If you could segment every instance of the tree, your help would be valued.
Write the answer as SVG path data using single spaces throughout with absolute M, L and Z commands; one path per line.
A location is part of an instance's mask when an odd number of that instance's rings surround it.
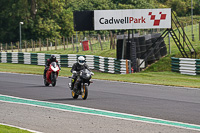
M 115 3 L 114 5 L 111 0 L 71 0 L 68 4 L 68 8 L 72 8 L 73 11 L 77 10 L 75 11 L 91 10 L 101 10 L 112 9 L 116 9 Z
M 0 11 L 0 42 L 4 42 L 2 43 L 14 41 L 19 41 L 19 22 L 23 21 L 24 23 L 24 27 L 23 25 L 22 29 L 27 26 L 27 21 L 30 15 L 30 12 L 27 10 L 30 8 L 27 8 L 29 3 L 28 2 L 28 1 L 23 0 L 13 1 L 1 0 L 0 5 L 1 10 Z
M 187 14 L 188 7 L 188 3 L 182 0 L 169 0 L 165 3 L 169 6 L 167 7 L 171 7 L 173 11 L 175 11 L 176 12 L 178 16 L 185 16 L 186 12 Z

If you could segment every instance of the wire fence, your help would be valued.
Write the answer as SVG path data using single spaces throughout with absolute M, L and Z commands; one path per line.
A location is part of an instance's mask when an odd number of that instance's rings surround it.
M 28 52 L 43 51 L 56 50 L 60 49 L 76 51 L 83 50 L 82 42 L 86 40 L 89 40 L 90 50 L 103 50 L 106 48 L 115 49 L 116 45 L 116 39 L 117 34 L 113 34 L 111 31 L 109 34 L 93 34 L 91 35 L 87 34 L 81 35 L 83 34 L 75 34 L 70 37 L 54 38 L 48 39 L 50 38 L 45 39 L 33 40 L 23 40 L 21 41 L 21 45 L 20 47 L 20 42 L 15 42 L 1 43 L 0 41 L 0 51 L 3 52 Z M 145 34 L 156 33 L 154 32 L 159 32 L 162 30 L 155 30 L 151 29 L 153 30 L 139 30 L 134 32 L 138 33 L 142 35 Z M 93 44 L 98 44 L 96 45 Z
M 110 30 L 110 33 L 108 34 L 75 34 L 70 37 L 54 38 L 48 39 L 50 38 L 45 39 L 33 40 L 22 40 L 21 45 L 20 47 L 20 42 L 15 42 L 1 43 L 0 41 L 0 51 L 3 52 L 28 52 L 45 51 L 62 49 L 65 50 L 71 50 L 77 52 L 81 50 L 84 51 L 84 49 L 82 43 L 83 41 L 88 40 L 89 46 L 91 51 L 95 51 L 109 49 L 115 49 L 116 47 L 117 39 L 117 35 L 125 33 L 119 32 L 117 34 L 113 34 Z M 161 33 L 166 29 L 146 29 L 142 30 L 134 30 L 134 34 L 135 33 L 142 35 L 157 33 Z M 194 26 L 193 24 L 193 32 L 195 39 L 195 40 L 199 40 L 200 36 L 199 35 L 199 24 L 195 24 Z M 187 23 L 183 24 L 186 33 L 190 33 L 192 29 L 191 28 L 191 24 L 189 27 Z M 125 34 L 127 33 L 126 31 Z

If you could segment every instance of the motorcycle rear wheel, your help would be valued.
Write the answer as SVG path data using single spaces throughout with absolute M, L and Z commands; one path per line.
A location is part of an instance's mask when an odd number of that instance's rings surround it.
M 82 90 L 82 99 L 85 100 L 87 99 L 88 93 L 88 87 L 85 85 L 81 86 L 83 87 Z
M 71 94 L 72 94 L 73 99 L 77 99 L 79 95 L 78 95 L 72 90 Z

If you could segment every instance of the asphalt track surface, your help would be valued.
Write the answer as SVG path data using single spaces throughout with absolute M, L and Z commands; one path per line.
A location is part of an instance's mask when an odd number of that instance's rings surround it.
M 56 87 L 48 86 L 50 87 L 45 87 L 43 84 L 42 76 L 38 75 L 26 75 L 20 74 L 0 73 L 0 94 L 42 101 L 46 101 L 56 103 L 68 104 L 73 105 L 104 110 L 117 112 L 137 115 L 161 119 L 186 123 L 200 125 L 200 89 L 196 88 L 171 87 L 169 86 L 147 85 L 118 82 L 98 80 L 93 80 L 94 82 L 89 88 L 89 93 L 87 101 L 80 98 L 76 100 L 72 99 L 70 90 L 69 90 L 67 85 L 71 79 L 59 77 Z M 12 108 L 10 104 L 2 103 L 0 107 L 1 108 L 4 106 Z M 27 107 L 21 107 L 17 109 L 22 112 L 22 108 L 29 108 Z M 112 123 L 116 122 L 118 120 L 114 120 Z M 18 105 L 15 109 L 22 105 Z M 4 122 L 2 119 L 0 122 Z M 110 132 L 116 132 L 115 130 Z M 10 124 L 15 124 L 13 123 L 7 123 Z M 50 131 L 42 130 L 48 132 Z M 103 119 L 102 117 L 99 119 Z M 154 128 L 156 127 L 154 124 Z M 175 129 L 173 131 L 177 131 Z M 163 131 L 162 129 L 159 130 Z

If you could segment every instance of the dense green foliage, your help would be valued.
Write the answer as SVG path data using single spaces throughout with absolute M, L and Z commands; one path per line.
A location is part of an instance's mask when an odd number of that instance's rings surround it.
M 58 38 L 70 36 L 74 33 L 73 26 L 73 11 L 94 10 L 119 9 L 133 9 L 156 8 L 171 8 L 180 16 L 186 16 L 191 15 L 191 0 L 13 0 L 8 2 L 7 0 L 1 0 L 0 5 L 0 43 L 15 42 L 19 41 L 19 22 L 25 22 L 22 26 L 22 38 L 25 40 L 33 39 L 38 40 L 39 38 L 43 39 L 50 38 Z M 200 10 L 199 5 L 199 0 L 193 0 L 194 14 L 198 14 Z

